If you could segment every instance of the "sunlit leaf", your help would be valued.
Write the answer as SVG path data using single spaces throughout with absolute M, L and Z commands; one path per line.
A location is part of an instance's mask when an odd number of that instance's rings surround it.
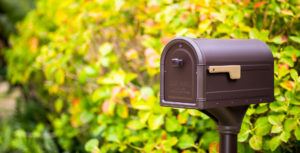
M 165 127 L 166 125 L 166 130 L 170 132 L 179 131 L 181 131 L 181 127 L 182 128 L 177 119 L 175 118 L 177 117 L 171 116 L 173 117 L 168 117 L 166 118 L 166 122 Z
M 250 138 L 249 142 L 250 146 L 255 150 L 261 150 L 262 146 L 262 141 L 263 141 L 261 136 L 254 135 Z
M 142 123 L 138 120 L 132 120 L 128 122 L 127 126 L 128 128 L 133 130 L 137 130 L 141 129 L 145 127 L 145 124 Z
M 287 143 L 291 136 L 290 132 L 283 131 L 280 135 L 280 140 L 286 143 Z
M 184 149 L 189 148 L 194 146 L 194 138 L 191 136 L 187 134 L 182 135 L 179 139 L 178 146 L 179 148 Z
M 94 150 L 96 149 L 94 148 L 97 148 L 99 144 L 99 141 L 96 139 L 92 139 L 88 141 L 85 145 L 85 150 L 91 152 Z
M 268 118 L 266 117 L 261 117 L 257 119 L 255 123 L 255 131 L 256 135 L 261 136 L 263 136 L 269 133 L 271 129 L 271 125 L 268 122 Z
M 58 84 L 63 84 L 65 80 L 65 72 L 61 69 L 60 69 L 56 71 L 55 75 L 55 79 Z
M 299 126 L 295 129 L 294 134 L 297 140 L 300 140 L 300 127 Z
M 300 37 L 298 36 L 291 36 L 288 38 L 295 42 L 300 44 Z
M 281 140 L 280 141 L 280 136 L 276 136 L 272 138 L 271 139 L 269 142 L 269 144 L 271 151 L 275 151 L 280 144 Z
M 268 119 L 269 123 L 271 123 L 273 125 L 281 125 L 281 124 L 285 117 L 285 115 L 281 114 L 279 115 L 268 115 Z
M 294 130 L 297 126 L 297 120 L 293 118 L 287 118 L 284 122 L 284 130 L 288 132 Z
M 148 122 L 149 128 L 149 129 L 154 130 L 158 129 L 164 122 L 164 116 L 162 115 L 151 115 L 149 118 Z

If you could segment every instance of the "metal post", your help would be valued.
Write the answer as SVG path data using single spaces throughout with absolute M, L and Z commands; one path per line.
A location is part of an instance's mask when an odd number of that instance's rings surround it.
M 220 153 L 237 153 L 237 136 L 236 134 L 220 133 Z
M 238 106 L 234 107 L 217 108 L 205 110 L 203 112 L 212 118 L 218 125 L 218 129 L 220 136 L 220 143 L 219 147 L 220 153 L 237 153 L 237 135 L 239 132 L 242 121 L 248 107 L 249 106 Z
M 219 128 L 220 140 L 220 149 L 219 147 L 220 153 L 237 153 L 237 135 L 239 131 L 239 129 L 238 127 L 230 126 L 220 126 L 219 124 Z

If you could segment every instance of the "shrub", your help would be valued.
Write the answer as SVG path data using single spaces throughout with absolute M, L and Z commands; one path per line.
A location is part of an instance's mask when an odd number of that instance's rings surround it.
M 21 1 L 13 0 L 1 0 L 0 3 L 0 35 L 1 41 L 5 41 L 1 39 L 5 39 L 6 40 L 10 33 L 14 32 L 14 27 L 13 25 L 18 21 L 22 19 L 26 14 L 29 11 L 34 7 L 34 0 L 26 0 L 19 2 Z
M 99 1 L 87 0 L 42 0 L 37 2 L 37 8 L 29 13 L 24 21 L 18 25 L 18 34 L 11 37 L 10 42 L 13 47 L 6 52 L 8 64 L 8 77 L 12 82 L 21 84 L 30 90 L 30 95 L 37 99 L 47 110 L 47 117 L 50 123 L 53 136 L 58 142 L 60 149 L 72 152 L 85 150 L 89 152 L 168 152 L 204 152 L 208 150 L 212 152 L 217 148 L 218 136 L 215 123 L 204 114 L 196 110 L 174 109 L 159 106 L 159 59 L 163 46 L 174 36 L 181 36 L 215 38 L 256 38 L 268 43 L 275 59 L 275 91 L 276 101 L 269 104 L 252 105 L 247 112 L 239 137 L 239 152 L 253 152 L 253 150 L 268 152 L 283 151 L 292 152 L 299 147 L 295 142 L 300 140 L 300 128 L 299 124 L 300 106 L 299 66 L 300 46 L 300 2 L 295 0 L 287 1 L 226 1 L 179 1 L 166 0 L 162 1 L 148 0 L 103 0 Z
M 8 45 L 7 38 L 8 40 L 9 35 L 15 32 L 14 26 L 13 26 L 16 22 L 21 20 L 26 14 L 29 10 L 33 8 L 33 5 L 34 1 L 32 0 L 22 0 L 24 1 L 20 2 L 17 0 L 1 0 L 0 3 L 0 79 L 2 79 L 3 75 L 4 77 L 6 72 L 5 67 L 5 62 L 3 52 L 3 48 Z

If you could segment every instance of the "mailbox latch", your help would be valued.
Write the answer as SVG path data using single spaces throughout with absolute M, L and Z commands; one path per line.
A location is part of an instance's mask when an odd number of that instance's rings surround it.
M 209 73 L 229 73 L 230 79 L 240 79 L 241 77 L 241 66 L 239 65 L 224 65 L 220 66 L 209 66 L 208 69 Z
M 171 60 L 173 67 L 182 67 L 184 63 L 183 64 L 183 59 L 176 58 L 172 58 Z

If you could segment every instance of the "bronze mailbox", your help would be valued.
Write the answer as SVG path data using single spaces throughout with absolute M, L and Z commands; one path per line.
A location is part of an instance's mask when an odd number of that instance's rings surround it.
M 270 102 L 274 100 L 273 91 L 274 93 L 273 64 L 273 56 L 266 44 L 258 40 L 250 39 L 246 40 L 230 39 L 196 39 L 184 37 L 179 37 L 170 41 L 164 48 L 161 59 L 161 105 L 166 106 L 179 107 L 186 108 L 207 109 L 219 107 L 226 107 L 246 105 L 264 102 Z

